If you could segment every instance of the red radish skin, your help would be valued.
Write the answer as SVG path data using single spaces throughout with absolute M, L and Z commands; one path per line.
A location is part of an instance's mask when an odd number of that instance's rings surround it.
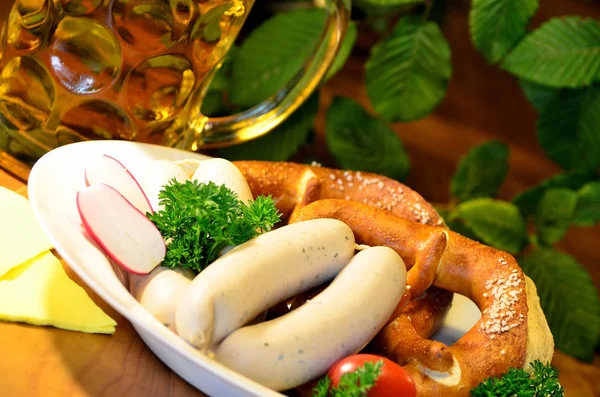
M 153 213 L 152 207 L 146 195 L 138 181 L 122 163 L 113 157 L 107 155 L 103 155 L 87 164 L 85 168 L 85 180 L 86 186 L 90 186 L 101 183 L 107 184 L 112 187 L 125 197 L 130 203 L 143 213 Z
M 106 184 L 101 183 L 89 186 L 79 191 L 76 198 L 77 208 L 85 230 L 113 261 L 130 273 L 141 275 L 146 275 L 162 262 L 166 254 L 166 246 L 160 232 L 152 222 L 141 212 L 136 208 L 119 192 Z

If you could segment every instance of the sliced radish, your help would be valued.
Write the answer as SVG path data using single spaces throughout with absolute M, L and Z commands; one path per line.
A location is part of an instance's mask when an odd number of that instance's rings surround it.
M 114 188 L 102 183 L 92 185 L 79 191 L 76 198 L 78 211 L 84 227 L 87 232 L 114 262 L 129 272 L 142 275 L 149 273 L 162 262 L 166 253 L 166 247 L 162 235 L 153 223 Z
M 106 155 L 102 155 L 88 163 L 85 168 L 85 180 L 87 186 L 103 183 L 112 187 L 120 193 L 134 206 L 144 214 L 148 213 L 153 213 L 152 207 L 149 201 L 137 180 L 122 163 L 110 156 Z

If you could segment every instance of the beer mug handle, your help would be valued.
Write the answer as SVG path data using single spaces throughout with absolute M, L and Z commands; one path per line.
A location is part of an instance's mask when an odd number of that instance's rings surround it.
M 333 62 L 343 40 L 350 19 L 350 0 L 332 0 L 327 2 L 328 19 L 317 48 L 298 74 L 287 85 L 274 95 L 260 104 L 248 110 L 228 117 L 208 118 L 205 122 L 198 126 L 192 138 L 193 142 L 184 142 L 184 149 L 195 151 L 200 148 L 208 148 L 223 147 L 253 139 L 265 134 L 274 128 L 290 116 L 310 95 L 317 87 Z

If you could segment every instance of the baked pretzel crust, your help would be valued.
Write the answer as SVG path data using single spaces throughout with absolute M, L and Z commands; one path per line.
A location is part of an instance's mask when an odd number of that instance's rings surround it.
M 413 190 L 398 181 L 376 174 L 357 171 L 345 171 L 318 166 L 314 166 L 288 162 L 248 161 L 235 161 L 234 163 L 240 170 L 246 179 L 254 196 L 264 195 L 273 197 L 279 211 L 283 214 L 282 219 L 286 220 L 303 207 L 315 201 L 322 199 L 339 199 L 359 202 L 387 210 L 399 216 L 416 222 L 433 225 L 443 225 L 443 220 L 431 205 Z
M 303 208 L 295 218 L 296 222 L 318 218 L 334 218 L 347 223 L 354 232 L 357 243 L 373 246 L 381 245 L 391 247 L 403 258 L 409 269 L 408 282 L 413 293 L 420 294 L 431 285 L 463 295 L 475 302 L 482 312 L 482 316 L 475 326 L 452 346 L 442 345 L 438 342 L 422 340 L 421 349 L 406 357 L 405 344 L 393 339 L 404 337 L 396 330 L 388 328 L 381 337 L 390 355 L 405 356 L 406 368 L 416 382 L 418 396 L 468 396 L 470 390 L 489 376 L 499 376 L 512 367 L 524 368 L 527 345 L 527 320 L 528 310 L 524 275 L 514 258 L 506 253 L 476 242 L 444 228 L 421 224 L 404 219 L 387 211 L 364 204 L 348 201 L 327 199 L 313 203 Z

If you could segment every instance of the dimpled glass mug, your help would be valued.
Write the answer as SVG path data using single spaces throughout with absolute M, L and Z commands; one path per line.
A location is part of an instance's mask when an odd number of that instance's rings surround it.
M 32 162 L 45 153 L 59 146 L 83 140 L 114 139 L 154 143 L 193 151 L 238 143 L 264 134 L 288 117 L 314 90 L 334 59 L 348 23 L 348 0 L 333 0 L 328 3 L 328 19 L 317 48 L 297 76 L 275 95 L 258 106 L 236 115 L 220 118 L 207 118 L 200 113 L 202 100 L 212 78 L 235 39 L 255 0 L 16 0 L 4 25 L 0 38 L 0 149 L 24 161 Z

